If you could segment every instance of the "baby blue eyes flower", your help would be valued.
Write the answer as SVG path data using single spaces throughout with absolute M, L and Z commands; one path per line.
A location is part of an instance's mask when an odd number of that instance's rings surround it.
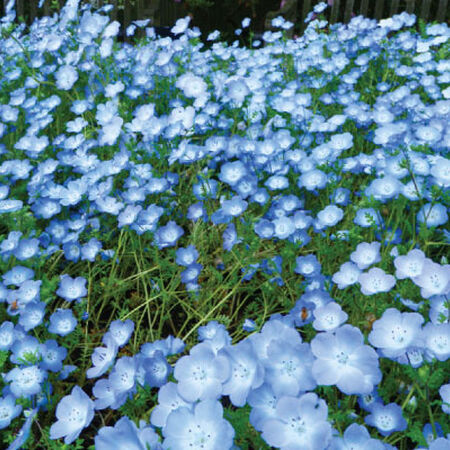
M 428 203 L 421 208 L 417 215 L 417 220 L 421 223 L 425 223 L 427 228 L 440 226 L 446 224 L 448 221 L 448 217 L 447 208 L 443 205 L 439 203 L 434 204 Z
M 297 182 L 299 188 L 305 187 L 304 188 L 309 191 L 313 191 L 317 189 L 322 189 L 326 186 L 328 179 L 327 175 L 323 172 L 317 169 L 313 169 L 303 173 L 299 178 Z
M 311 255 L 296 257 L 296 266 L 294 272 L 302 275 L 307 278 L 313 277 L 314 276 L 321 272 L 321 265 L 318 260 L 316 256 L 312 254 Z
M 325 385 L 335 385 L 344 393 L 348 395 L 355 394 L 366 394 L 372 392 L 374 386 L 381 381 L 382 375 L 378 363 L 378 356 L 374 349 L 364 344 L 364 337 L 359 329 L 350 325 L 344 325 L 336 330 L 334 334 L 328 332 L 317 334 L 311 342 L 311 351 L 317 359 L 313 363 L 312 372 L 318 384 Z
M 171 32 L 175 34 L 181 34 L 185 32 L 188 27 L 189 23 L 191 19 L 188 15 L 187 17 L 178 19 L 175 24 L 173 28 L 172 26 Z
M 58 403 L 55 414 L 58 420 L 50 427 L 50 438 L 54 440 L 64 437 L 64 443 L 69 444 L 76 440 L 83 429 L 87 427 L 91 422 L 94 416 L 94 403 L 79 386 L 75 386 L 72 390 L 71 394 L 62 398 L 62 400 Z
M 402 409 L 399 405 L 392 403 L 384 406 L 384 405 L 378 403 L 373 406 L 370 414 L 365 418 L 365 422 L 369 425 L 376 427 L 381 435 L 387 436 L 396 431 L 404 431 L 407 427 L 407 423 L 402 414 Z
M 248 174 L 245 165 L 240 161 L 236 161 L 232 162 L 228 162 L 222 165 L 220 170 L 219 179 L 225 183 L 226 183 L 233 187 L 245 176 Z
M 317 395 L 313 393 L 307 393 L 298 398 L 289 396 L 280 397 L 276 405 L 276 415 L 274 419 L 269 419 L 264 422 L 262 426 L 262 437 L 269 445 L 279 448 L 301 448 L 307 450 L 313 450 L 321 448 L 326 448 L 331 440 L 331 426 L 327 419 L 328 409 L 324 400 L 319 399 Z
M 11 370 L 4 378 L 6 382 L 11 382 L 10 387 L 11 393 L 17 398 L 24 396 L 25 397 L 37 394 L 41 391 L 41 384 L 47 376 L 46 372 L 42 371 L 37 365 L 27 366 L 28 367 L 19 368 L 17 367 Z
M 181 247 L 177 249 L 176 254 L 176 264 L 183 266 L 188 266 L 195 262 L 199 256 L 198 252 L 195 247 L 194 245 L 189 245 L 189 246 L 185 248 Z
M 161 351 L 157 350 L 151 357 L 144 359 L 142 366 L 145 371 L 145 382 L 148 386 L 153 387 L 160 387 L 166 383 L 168 377 L 172 371 L 172 367 L 168 363 L 165 357 Z
M 389 358 L 395 358 L 404 354 L 408 349 L 421 344 L 422 338 L 421 326 L 424 320 L 421 314 L 415 313 L 401 313 L 394 308 L 390 308 L 385 311 L 380 319 L 375 321 L 368 337 L 370 344 L 379 349 L 382 355 Z
M 129 340 L 134 330 L 134 322 L 128 318 L 125 322 L 118 320 L 113 321 L 110 325 L 109 330 L 102 338 L 102 342 L 108 345 L 107 343 L 109 340 L 105 337 L 111 336 L 117 346 L 120 347 L 124 346 Z
M 233 447 L 233 442 L 235 431 L 228 421 L 223 418 L 223 407 L 218 401 L 212 400 L 205 400 L 196 404 L 193 411 L 183 407 L 177 409 L 169 414 L 166 424 L 162 431 L 164 437 L 163 448 L 173 450 L 184 450 L 188 448 L 197 448 L 229 450 Z
M 419 249 L 412 249 L 407 255 L 401 256 L 397 256 L 394 260 L 394 266 L 396 267 L 396 271 L 395 276 L 399 279 L 411 278 L 418 277 L 422 272 L 422 271 L 426 256 L 425 256 L 424 252 Z
M 316 387 L 316 382 L 312 374 L 311 370 L 314 358 L 308 344 L 297 344 L 293 345 L 283 340 L 275 339 L 270 342 L 267 348 L 267 358 L 264 362 L 265 370 L 265 380 L 271 387 L 276 396 L 289 395 L 296 396 L 301 392 L 312 390 Z
M 382 292 L 389 292 L 394 286 L 396 282 L 395 278 L 391 275 L 385 273 L 382 269 L 376 268 L 371 268 L 367 273 L 363 273 L 359 276 L 358 280 L 361 286 L 361 292 L 365 295 L 371 295 L 376 294 Z
M 415 284 L 421 288 L 421 296 L 427 299 L 435 295 L 447 295 L 450 291 L 450 264 L 442 265 L 438 264 L 427 258 L 424 261 L 420 275 L 417 276 L 411 279 Z
M 3 281 L 6 286 L 12 285 L 19 286 L 25 281 L 30 280 L 34 277 L 34 270 L 18 265 L 6 272 L 2 275 Z
M 63 366 L 62 362 L 65 358 L 67 354 L 67 349 L 59 346 L 55 340 L 48 340 L 43 344 L 41 344 L 40 348 L 40 352 L 42 356 L 41 367 L 46 370 L 49 370 L 53 372 L 59 372 Z
M 441 361 L 447 361 L 450 357 L 450 323 L 437 324 L 427 323 L 423 329 L 423 336 L 426 347 L 426 353 L 429 359 L 435 358 Z
M 173 221 L 169 221 L 167 225 L 159 228 L 155 233 L 155 244 L 161 249 L 168 247 L 174 246 L 180 237 L 184 234 L 184 230 Z
M 60 277 L 61 279 L 60 284 L 56 294 L 65 299 L 66 301 L 71 302 L 75 300 L 79 300 L 87 295 L 86 282 L 88 281 L 82 277 L 71 278 L 69 275 L 65 274 Z
M 56 79 L 56 85 L 58 89 L 65 90 L 70 90 L 78 79 L 78 75 L 77 70 L 73 67 L 69 65 L 64 65 L 66 66 L 61 66 L 58 70 L 55 75 Z
M 72 309 L 59 309 L 50 316 L 50 323 L 47 330 L 51 333 L 57 334 L 61 336 L 65 336 L 72 332 L 75 328 L 77 324 L 77 320 L 73 315 Z
M 367 228 L 375 224 L 379 227 L 383 225 L 383 221 L 380 216 L 375 209 L 371 208 L 362 208 L 357 211 L 354 221 L 355 224 L 365 228 Z
M 336 450 L 363 450 L 367 449 L 374 450 L 385 450 L 386 448 L 381 440 L 372 439 L 368 431 L 364 426 L 353 423 L 345 430 L 343 437 L 334 437 L 332 443 L 332 448 Z
M 344 213 L 342 209 L 334 205 L 329 205 L 326 207 L 317 214 L 316 228 L 320 230 L 324 228 L 334 226 L 343 219 Z
M 15 339 L 14 332 L 14 325 L 13 323 L 8 321 L 4 321 L 0 326 L 0 351 L 6 351 L 10 349 L 13 344 Z
M 363 270 L 380 261 L 381 261 L 380 249 L 381 245 L 379 242 L 374 242 L 370 243 L 364 242 L 359 244 L 358 245 L 355 251 L 351 253 L 350 258 L 357 265 L 359 269 Z
M 230 370 L 228 359 L 221 355 L 216 356 L 209 345 L 205 343 L 201 343 L 192 348 L 189 355 L 181 357 L 175 365 L 174 376 L 178 381 L 178 392 L 186 401 L 193 402 L 197 400 L 212 399 L 218 399 L 222 394 L 222 383 L 228 379 Z
M 330 302 L 323 306 L 314 309 L 313 313 L 315 318 L 313 325 L 314 328 L 319 331 L 332 331 L 336 330 L 339 326 L 347 320 L 348 314 L 343 311 L 340 305 L 335 302 Z
M 181 280 L 182 282 L 187 284 L 196 282 L 197 279 L 203 267 L 202 265 L 197 263 L 194 263 L 190 265 L 182 272 L 181 273 Z
M 106 347 L 96 347 L 91 357 L 93 366 L 86 371 L 87 378 L 91 378 L 98 377 L 102 375 L 107 371 L 114 361 L 118 351 L 117 343 L 115 339 L 112 335 L 107 333 L 103 338 L 103 342 Z
M 0 429 L 8 427 L 13 419 L 14 419 L 19 415 L 22 410 L 22 405 L 16 405 L 15 402 L 16 401 L 13 395 L 8 395 L 4 398 L 0 397 Z
M 450 414 L 450 384 L 445 384 L 440 387 L 439 392 L 443 402 L 442 405 L 442 411 L 447 414 Z
M 153 449 L 159 448 L 159 437 L 155 431 L 150 427 L 141 422 L 139 430 L 137 427 L 127 416 L 124 416 L 115 423 L 114 427 L 109 426 L 101 428 L 95 438 L 95 448 L 99 450 L 124 449 L 136 450 Z
M 357 265 L 352 262 L 346 262 L 340 266 L 339 271 L 335 273 L 332 277 L 332 281 L 338 285 L 338 289 L 343 289 L 358 282 L 359 275 L 361 274 L 361 270 L 359 269 Z

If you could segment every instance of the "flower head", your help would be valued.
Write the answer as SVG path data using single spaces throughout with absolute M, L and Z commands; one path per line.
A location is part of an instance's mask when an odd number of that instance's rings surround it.
M 64 437 L 65 444 L 69 444 L 76 440 L 83 429 L 90 424 L 94 416 L 94 403 L 79 386 L 74 386 L 70 395 L 63 397 L 57 406 L 55 414 L 58 420 L 50 427 L 50 439 L 57 439 Z

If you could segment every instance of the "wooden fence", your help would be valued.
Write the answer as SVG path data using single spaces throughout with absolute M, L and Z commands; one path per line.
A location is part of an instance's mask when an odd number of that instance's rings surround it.
M 448 22 L 450 18 L 450 0 L 333 0 L 332 8 L 327 12 L 330 23 L 343 22 L 348 22 L 354 14 L 378 19 L 385 18 L 404 11 L 415 14 L 426 21 Z M 183 3 L 171 0 L 82 0 L 82 2 L 89 2 L 95 6 L 101 6 L 105 4 L 114 4 L 114 9 L 111 13 L 112 18 L 119 21 L 125 28 L 134 20 L 151 18 L 153 26 L 165 27 L 173 25 L 176 19 L 187 15 L 187 11 Z M 52 14 L 52 5 L 56 0 L 45 0 L 42 8 L 38 10 L 39 0 L 16 0 L 16 7 L 17 15 L 24 18 L 30 24 L 35 17 Z M 304 27 L 304 20 L 307 15 L 320 0 L 296 0 L 296 21 Z M 272 16 L 278 9 L 281 0 L 273 0 Z M 9 0 L 0 0 L 1 12 Z M 65 4 L 65 0 L 57 0 L 61 6 Z

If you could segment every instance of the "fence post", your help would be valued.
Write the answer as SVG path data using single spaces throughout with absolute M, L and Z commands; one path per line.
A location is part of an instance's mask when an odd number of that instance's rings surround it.
M 354 0 L 347 0 L 345 9 L 344 18 L 344 22 L 347 23 L 351 20 L 354 4 Z
M 311 0 L 304 0 L 303 2 L 303 6 L 300 18 L 301 23 L 300 24 L 300 33 L 302 34 L 306 28 L 306 25 L 304 21 L 311 10 Z
M 30 13 L 29 19 L 29 23 L 32 24 L 37 16 L 37 0 L 30 0 L 29 5 L 29 15 Z
M 422 0 L 422 5 L 419 15 L 420 13 L 419 17 L 424 20 L 427 20 L 428 17 L 431 4 L 431 0 Z
M 367 17 L 368 13 L 368 8 L 369 0 L 363 0 L 361 1 L 360 10 L 360 15 Z
M 399 0 L 391 0 L 391 5 L 389 13 L 391 17 L 397 13 L 399 4 Z
M 118 7 L 117 0 L 109 0 L 109 4 L 113 5 L 113 9 L 110 14 L 111 16 L 111 20 L 113 21 L 117 20 L 118 10 L 117 12 Z
M 382 20 L 383 12 L 384 0 L 376 0 L 375 11 L 375 18 L 378 22 L 381 18 Z
M 415 0 L 407 0 L 406 5 L 406 12 L 410 14 L 414 13 L 415 9 Z
M 440 0 L 436 16 L 436 20 L 440 22 L 445 22 L 446 20 L 446 13 L 448 10 L 447 11 L 448 0 Z
M 16 3 L 16 9 L 17 19 L 20 17 L 24 17 L 24 7 L 23 0 L 17 0 Z
M 331 11 L 330 18 L 330 23 L 333 24 L 337 22 L 338 22 L 339 14 L 339 10 L 340 0 L 334 0 Z

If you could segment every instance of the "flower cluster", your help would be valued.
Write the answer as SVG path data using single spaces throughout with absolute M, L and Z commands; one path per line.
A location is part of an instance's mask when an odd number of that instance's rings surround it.
M 99 448 L 232 449 L 246 432 L 273 447 L 289 449 L 390 448 L 401 439 L 401 449 L 417 445 L 437 449 L 449 447 L 450 266 L 443 250 L 449 241 L 448 224 L 450 76 L 447 56 L 449 29 L 445 24 L 422 25 L 416 33 L 414 15 L 404 13 L 379 22 L 358 16 L 346 24 L 328 25 L 321 15 L 328 4 L 315 5 L 303 37 L 287 41 L 282 33 L 293 25 L 279 17 L 271 25 L 281 30 L 263 33 L 264 47 L 259 50 L 214 42 L 205 50 L 197 28 L 189 29 L 190 18 L 179 19 L 172 29 L 174 38 L 158 38 L 146 21 L 134 21 L 125 32 L 129 37 L 140 27 L 144 36 L 134 45 L 118 42 L 119 24 L 109 18 L 109 4 L 95 11 L 89 4 L 68 0 L 58 15 L 39 18 L 28 27 L 14 24 L 14 1 L 10 0 L 0 24 L 0 361 L 0 415 L 1 443 L 13 450 L 40 440 L 36 448 L 48 445 L 48 437 L 81 447 L 80 437 Z

